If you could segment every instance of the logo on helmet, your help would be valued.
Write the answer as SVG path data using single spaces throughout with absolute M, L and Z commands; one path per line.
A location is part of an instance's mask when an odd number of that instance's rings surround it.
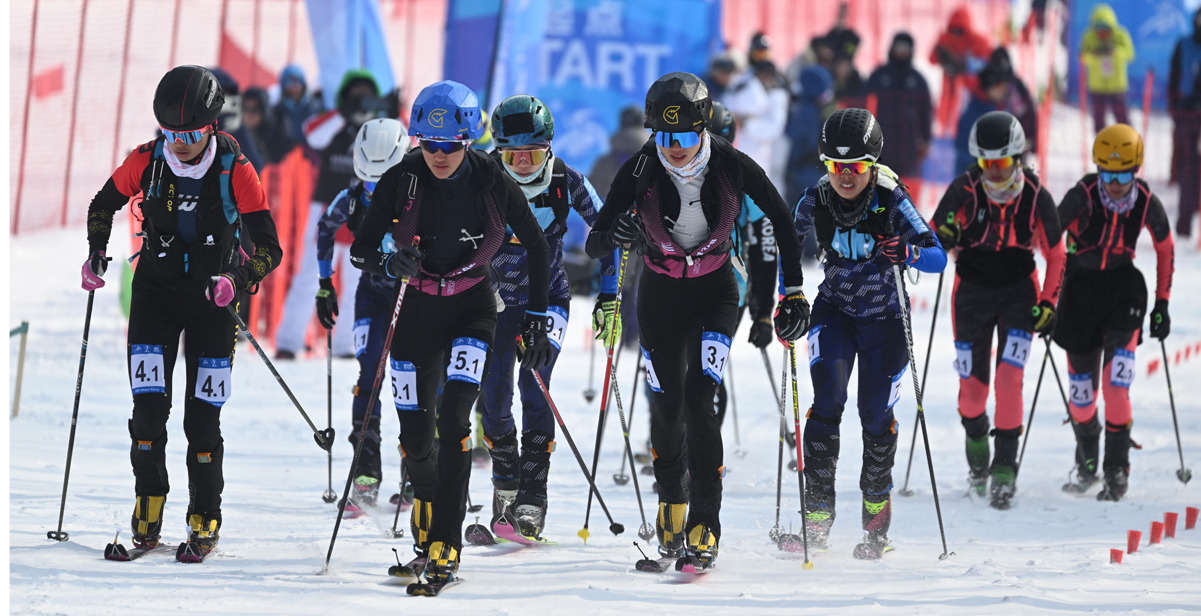
M 875 117 L 869 114 L 869 120 L 864 133 L 863 138 L 863 143 L 867 144 L 871 136 L 872 130 L 874 126 L 875 122 Z
M 213 79 L 209 81 L 209 90 L 206 96 L 205 101 L 205 107 L 207 108 L 211 107 L 217 92 L 217 81 Z
M 839 153 L 839 154 L 844 156 L 848 153 L 850 148 L 846 146 L 839 146 L 836 148 Z
M 679 104 L 667 107 L 664 111 L 663 116 L 665 121 L 671 124 L 675 124 L 679 123 L 678 113 L 680 108 Z
M 440 109 L 435 109 L 428 115 L 428 121 L 430 125 L 436 128 L 443 128 L 444 117 L 448 110 Z

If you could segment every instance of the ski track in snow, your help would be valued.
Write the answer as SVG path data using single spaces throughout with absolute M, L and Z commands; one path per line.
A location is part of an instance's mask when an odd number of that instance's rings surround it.
M 943 548 L 920 437 L 909 483 L 916 495 L 900 497 L 916 409 L 909 377 L 896 412 L 900 420 L 891 536 L 896 549 L 877 562 L 856 561 L 850 551 L 860 539 L 858 479 L 861 449 L 853 385 L 844 419 L 837 511 L 829 552 L 813 554 L 814 569 L 776 550 L 767 535 L 774 523 L 778 414 L 758 351 L 746 343 L 744 326 L 732 353 L 741 443 L 735 443 L 732 413 L 724 425 L 726 460 L 721 553 L 716 570 L 696 580 L 674 572 L 657 575 L 634 571 L 640 520 L 632 482 L 618 487 L 611 478 L 621 465 L 622 437 L 616 412 L 607 423 L 596 478 L 606 502 L 626 533 L 614 537 L 602 509 L 594 502 L 587 545 L 579 539 L 588 489 L 562 433 L 553 459 L 546 535 L 560 545 L 539 548 L 465 547 L 461 572 L 468 581 L 436 599 L 413 598 L 386 574 L 396 548 L 407 562 L 412 538 L 384 539 L 380 520 L 344 520 L 327 574 L 320 575 L 337 510 L 320 499 L 326 487 L 326 455 L 248 342 L 238 347 L 233 394 L 222 415 L 226 448 L 222 538 L 217 552 L 201 565 L 178 564 L 170 548 L 131 563 L 105 562 L 101 553 L 118 529 L 127 546 L 133 494 L 126 423 L 131 405 L 124 356 L 124 325 L 117 302 L 116 268 L 96 297 L 63 529 L 71 539 L 58 544 L 45 536 L 56 528 L 86 296 L 78 287 L 78 268 L 87 250 L 82 227 L 13 237 L 10 248 L 10 324 L 31 321 L 20 415 L 9 422 L 9 604 L 12 614 L 127 615 L 132 607 L 165 612 L 188 609 L 218 614 L 332 614 L 388 609 L 430 609 L 420 601 L 450 602 L 465 613 L 664 613 L 828 614 L 843 608 L 876 614 L 1045 613 L 1197 613 L 1201 608 L 1201 529 L 1183 530 L 1185 506 L 1201 506 L 1201 482 L 1182 485 L 1163 369 L 1147 376 L 1148 363 L 1160 357 L 1158 341 L 1147 338 L 1137 352 L 1139 370 L 1132 391 L 1135 417 L 1131 488 L 1124 502 L 1106 503 L 1060 492 L 1072 463 L 1074 440 L 1051 371 L 1046 371 L 1013 509 L 1002 513 L 965 494 L 967 488 L 950 322 L 951 265 L 943 291 L 924 405 L 948 549 L 955 555 L 940 561 Z M 589 385 L 587 333 L 591 301 L 578 298 L 551 389 L 583 457 L 591 464 L 599 401 L 588 406 L 580 393 Z M 1169 353 L 1201 341 L 1201 260 L 1195 246 L 1177 244 Z M 1171 366 L 1186 465 L 1201 470 L 1201 357 Z M 169 427 L 168 464 L 173 486 L 165 511 L 164 542 L 184 540 L 187 491 L 180 390 Z M 347 440 L 354 361 L 334 360 L 334 489 L 341 495 L 352 450 Z M 320 358 L 276 364 L 318 427 L 326 427 L 325 361 Z M 912 291 L 919 371 L 923 365 L 938 277 L 926 275 Z M 629 399 L 634 362 L 622 360 L 618 378 L 636 451 L 647 439 L 646 401 Z M 395 415 L 384 413 L 384 498 L 399 487 Z M 780 521 L 799 532 L 797 480 L 786 470 Z M 1169 510 L 1181 514 L 1176 538 L 1148 546 L 1149 526 Z M 1121 565 L 1109 565 L 1109 548 L 1124 548 L 1128 528 L 1143 532 L 1142 546 Z M 490 499 L 489 470 L 473 469 L 471 495 L 477 504 Z M 1154 288 L 1154 253 L 1144 232 L 1136 261 Z M 1042 353 L 1034 352 L 1024 379 L 1028 413 Z M 638 476 L 649 523 L 657 509 L 650 476 Z M 801 413 L 813 398 L 803 356 L 799 362 Z M 1067 173 L 1047 179 L 1057 199 L 1077 176 Z M 1076 147 L 1061 122 L 1055 129 L 1057 149 Z M 592 387 L 602 386 L 604 353 L 598 348 Z M 805 287 L 812 299 L 822 274 L 809 267 Z M 9 396 L 15 380 L 16 338 L 10 340 Z M 781 346 L 770 351 L 775 380 L 780 377 Z M 1057 366 L 1065 374 L 1066 357 L 1056 348 Z M 408 533 L 407 511 L 399 524 Z

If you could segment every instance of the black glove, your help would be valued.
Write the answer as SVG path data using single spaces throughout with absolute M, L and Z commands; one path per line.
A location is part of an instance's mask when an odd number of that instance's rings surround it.
M 1045 336 L 1051 334 L 1054 328 L 1056 317 L 1056 313 L 1054 305 L 1047 300 L 1043 300 L 1037 305 L 1032 308 L 1032 322 L 1035 333 Z
M 786 341 L 794 341 L 802 337 L 809 329 L 810 306 L 802 291 L 796 291 L 780 300 L 775 315 L 775 326 L 777 334 Z
M 547 336 L 547 317 L 545 313 L 535 313 L 526 311 L 521 331 L 521 347 L 525 349 L 521 359 L 523 369 L 538 371 L 549 365 L 552 359 L 553 347 Z
M 773 336 L 772 320 L 765 317 L 757 319 L 752 322 L 749 334 L 748 341 L 756 347 L 761 349 L 765 348 L 771 343 Z
M 609 232 L 609 236 L 612 242 L 619 245 L 625 245 L 632 250 L 638 249 L 645 241 L 645 235 L 640 220 L 636 213 L 624 212 L 614 220 Z
M 903 241 L 897 236 L 892 236 L 885 239 L 878 241 L 876 245 L 879 254 L 885 257 L 892 263 L 896 265 L 904 265 L 909 258 L 911 250 L 909 244 Z
M 1164 299 L 1156 299 L 1150 318 L 1150 333 L 1151 337 L 1161 340 L 1165 339 L 1170 333 L 1170 320 L 1168 312 L 1168 301 Z
M 953 213 L 948 213 L 946 221 L 937 225 L 935 231 L 938 239 L 945 250 L 950 250 L 957 247 L 960 243 L 962 238 L 962 228 L 955 222 Z
M 334 317 L 338 315 L 338 297 L 331 278 L 320 278 L 319 281 L 320 288 L 316 296 L 316 307 L 318 319 L 322 326 L 328 329 L 332 329 L 336 321 Z
M 385 268 L 388 275 L 393 278 L 409 278 L 417 273 L 419 264 L 425 255 L 415 246 L 403 246 L 386 261 Z

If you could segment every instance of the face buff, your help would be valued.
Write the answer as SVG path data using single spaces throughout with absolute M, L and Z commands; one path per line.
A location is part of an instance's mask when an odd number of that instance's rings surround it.
M 554 158 L 553 152 L 549 152 L 540 168 L 526 177 L 522 177 L 515 173 L 506 165 L 501 164 L 510 177 L 517 181 L 527 201 L 546 191 L 553 177 L 553 173 L 547 172 L 553 168 Z
M 707 130 L 702 135 L 701 148 L 691 161 L 684 166 L 679 168 L 672 165 L 666 158 L 660 149 L 656 146 L 656 152 L 661 163 L 675 182 L 682 185 L 686 184 L 696 177 L 706 167 L 710 157 L 710 137 Z
M 168 144 L 164 143 L 163 148 L 164 157 L 168 165 L 176 176 L 194 179 L 201 179 L 206 174 L 215 158 L 216 138 L 212 137 L 199 162 L 192 166 L 179 160 Z
M 982 176 L 983 185 L 987 196 L 990 201 L 1000 204 L 1007 204 L 1019 195 L 1024 188 L 1024 172 L 1021 166 L 1015 166 L 1015 170 L 1008 179 L 998 182 L 993 182 L 987 179 Z

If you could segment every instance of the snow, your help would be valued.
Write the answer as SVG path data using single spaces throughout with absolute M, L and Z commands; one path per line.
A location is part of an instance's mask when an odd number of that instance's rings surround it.
M 903 483 L 916 406 L 908 377 L 898 408 L 901 434 L 894 479 L 893 550 L 880 562 L 856 561 L 850 551 L 860 538 L 858 480 L 861 448 L 855 411 L 846 413 L 836 521 L 829 552 L 813 555 L 813 570 L 777 551 L 767 536 L 774 522 L 779 416 L 758 351 L 745 342 L 745 326 L 732 352 L 739 436 L 731 413 L 724 426 L 727 467 L 722 514 L 723 533 L 718 569 L 701 578 L 633 571 L 640 518 L 633 484 L 614 485 L 623 443 L 618 419 L 609 417 L 597 479 L 608 507 L 626 533 L 613 537 L 602 509 L 593 503 L 588 543 L 580 540 L 587 486 L 561 431 L 550 478 L 551 505 L 546 533 L 558 546 L 465 548 L 461 574 L 467 581 L 435 600 L 409 597 L 385 575 L 395 548 L 406 561 L 412 540 L 383 538 L 392 518 L 344 521 L 327 572 L 321 574 L 337 510 L 320 499 L 327 486 L 327 459 L 301 417 L 249 344 L 239 345 L 232 397 L 223 414 L 226 455 L 222 539 L 217 553 L 201 566 L 175 563 L 169 549 L 132 563 L 105 562 L 101 551 L 119 529 L 127 546 L 133 497 L 126 423 L 131 407 L 124 356 L 124 328 L 114 283 L 97 292 L 63 525 L 71 540 L 59 543 L 45 537 L 57 524 L 86 296 L 78 287 L 78 269 L 86 251 L 82 227 L 11 238 L 9 324 L 31 321 L 19 417 L 9 420 L 9 611 L 21 614 L 128 614 L 131 609 L 165 613 L 186 609 L 218 614 L 332 614 L 432 608 L 431 601 L 448 602 L 457 613 L 697 613 L 827 614 L 840 609 L 877 614 L 1044 613 L 1197 613 L 1201 608 L 1201 529 L 1183 530 L 1185 506 L 1201 506 L 1201 483 L 1183 485 L 1175 476 L 1180 465 L 1162 368 L 1148 376 L 1148 365 L 1160 358 L 1158 343 L 1149 337 L 1138 350 L 1138 376 L 1132 389 L 1135 417 L 1130 493 L 1120 504 L 1060 492 L 1072 463 L 1074 440 L 1049 369 L 1041 391 L 1014 508 L 1003 513 L 965 495 L 966 479 L 949 313 L 950 280 L 943 290 L 924 405 L 947 547 L 954 554 L 946 560 L 921 438 L 909 481 L 913 497 L 896 495 Z M 587 327 L 591 302 L 579 298 L 551 389 L 580 451 L 590 464 L 596 435 L 597 403 L 586 404 L 581 391 L 602 385 L 603 351 L 590 381 Z M 1195 247 L 1177 245 L 1170 354 L 1201 342 L 1201 260 Z M 1171 364 L 1185 462 L 1201 466 L 1201 357 Z M 181 412 L 170 418 L 169 472 L 176 485 L 166 501 L 164 540 L 175 543 L 185 536 L 186 477 Z M 318 427 L 325 427 L 325 360 L 317 358 L 276 365 Z M 349 392 L 358 364 L 335 359 L 334 488 L 341 494 L 349 462 Z M 926 275 L 914 289 L 914 342 L 922 367 L 938 279 Z M 626 359 L 618 373 L 633 445 L 640 448 L 647 438 L 646 401 L 632 399 L 633 362 Z M 799 529 L 797 478 L 786 470 L 780 524 Z M 1176 538 L 1148 546 L 1149 525 L 1170 511 L 1181 514 Z M 1127 529 L 1142 530 L 1143 544 L 1120 565 L 1109 564 L 1109 549 L 1124 547 Z M 397 489 L 399 456 L 395 447 L 384 446 L 385 496 Z M 488 503 L 489 471 L 474 469 L 470 493 L 475 503 Z M 1144 233 L 1136 265 L 1153 281 L 1155 256 Z M 656 507 L 649 477 L 638 477 L 650 524 Z M 802 355 L 800 381 L 801 412 L 813 397 Z M 384 413 L 385 444 L 393 443 L 398 427 L 394 414 Z M 1078 170 L 1048 179 L 1060 197 Z M 1024 381 L 1028 401 L 1038 376 L 1037 352 Z M 1069 128 L 1055 129 L 1057 147 L 1074 147 Z M 15 383 L 16 337 L 8 353 L 10 389 Z M 806 289 L 814 294 L 821 272 L 808 270 Z M 782 348 L 773 346 L 770 356 L 778 380 Z M 1057 367 L 1066 371 L 1065 355 L 1056 348 Z

